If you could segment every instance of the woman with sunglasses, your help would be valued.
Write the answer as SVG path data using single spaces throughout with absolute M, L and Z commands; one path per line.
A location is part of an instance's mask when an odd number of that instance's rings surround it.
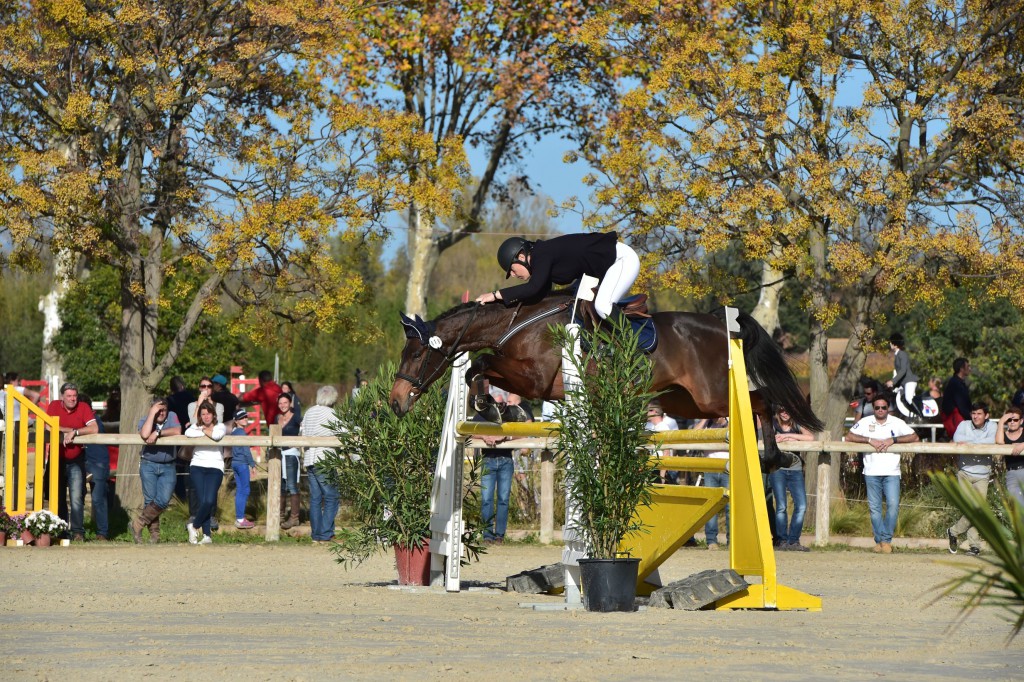
M 1000 418 L 997 426 L 996 437 L 996 444 L 1013 444 L 1012 454 L 1004 456 L 1004 461 L 1006 469 L 1006 477 L 1005 484 L 1007 489 L 1024 509 L 1024 421 L 1024 410 L 1016 406 L 1011 406 Z
M 224 423 L 223 405 L 213 400 L 213 392 L 214 386 L 209 376 L 204 376 L 200 379 L 199 386 L 199 395 L 196 401 L 190 403 L 187 408 L 188 418 L 189 425 L 197 423 L 196 416 L 197 408 L 203 403 L 208 401 L 215 404 L 216 410 L 217 423 Z

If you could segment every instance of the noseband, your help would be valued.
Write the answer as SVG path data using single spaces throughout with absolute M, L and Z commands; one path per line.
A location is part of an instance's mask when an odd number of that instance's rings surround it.
M 423 387 L 432 383 L 450 365 L 458 351 L 458 347 L 472 324 L 482 304 L 478 304 L 473 308 L 468 320 L 456 339 L 446 352 L 442 346 L 439 338 L 435 335 L 430 339 L 438 339 L 437 347 L 431 344 L 429 339 L 426 345 L 426 352 L 417 377 L 396 371 L 396 378 L 408 381 L 416 391 L 420 391 Z M 434 370 L 427 377 L 430 357 L 435 353 L 443 353 L 443 361 L 438 363 Z

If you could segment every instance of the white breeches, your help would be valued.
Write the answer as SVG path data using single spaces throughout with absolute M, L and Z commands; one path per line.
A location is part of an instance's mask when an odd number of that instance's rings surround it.
M 905 402 L 908 406 L 912 405 L 916 392 L 917 382 L 907 382 L 898 390 L 902 390 Z
M 635 251 L 627 245 L 621 242 L 616 243 L 616 260 L 607 271 L 602 279 L 594 300 L 594 307 L 603 320 L 612 312 L 613 304 L 625 297 L 640 272 L 640 261 Z

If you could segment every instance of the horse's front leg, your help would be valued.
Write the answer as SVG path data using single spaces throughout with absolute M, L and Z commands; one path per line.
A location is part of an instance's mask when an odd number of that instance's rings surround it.
M 781 468 L 792 466 L 796 461 L 796 456 L 791 453 L 781 451 L 777 443 L 774 428 L 774 407 L 755 392 L 751 394 L 752 409 L 759 418 L 761 423 L 761 428 L 764 450 L 761 456 L 761 467 L 763 472 L 767 474 Z

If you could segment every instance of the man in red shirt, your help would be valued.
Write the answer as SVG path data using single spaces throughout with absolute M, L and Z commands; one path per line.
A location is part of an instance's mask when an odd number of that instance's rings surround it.
M 74 442 L 78 436 L 98 433 L 98 427 L 95 416 L 90 405 L 79 402 L 77 385 L 65 382 L 60 389 L 60 400 L 49 403 L 47 407 L 47 415 L 58 417 L 61 440 L 59 451 L 60 464 L 58 494 L 58 512 L 62 519 L 69 521 L 72 541 L 79 542 L 84 541 L 84 516 L 85 466 L 84 447 Z M 66 498 L 70 498 L 70 517 L 69 519 Z
M 273 379 L 271 371 L 264 370 L 258 374 L 259 386 L 243 394 L 240 398 L 240 402 L 247 405 L 259 403 L 261 407 L 268 426 L 276 423 L 278 412 L 278 399 L 282 392 L 281 388 Z

